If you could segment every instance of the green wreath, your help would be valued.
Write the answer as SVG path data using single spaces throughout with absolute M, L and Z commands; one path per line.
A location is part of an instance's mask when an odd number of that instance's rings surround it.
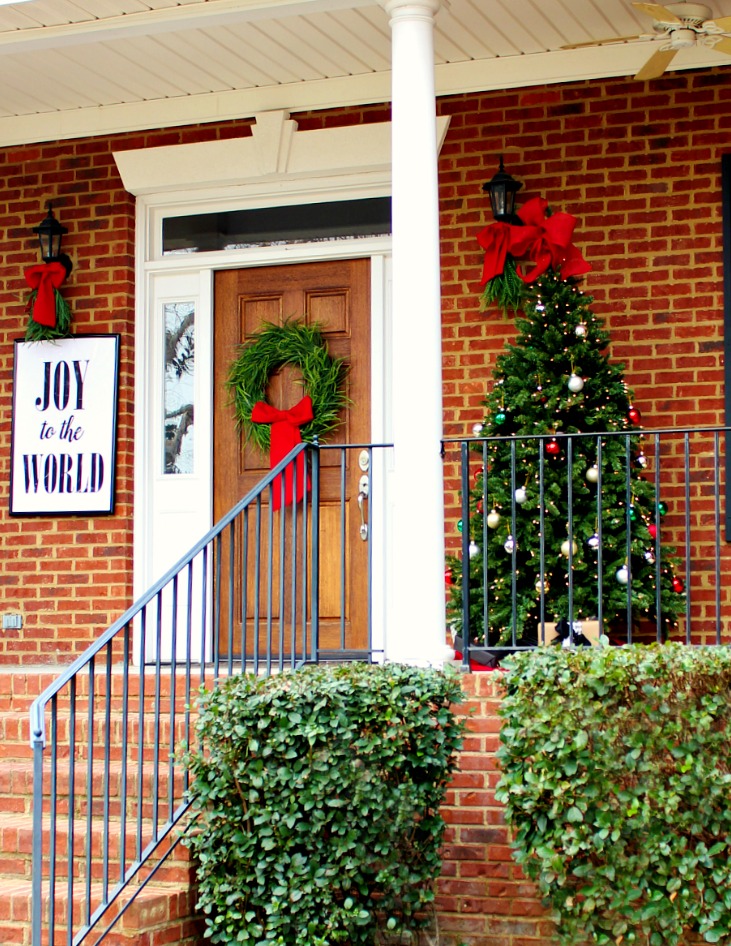
M 330 356 L 318 325 L 309 326 L 300 321 L 289 321 L 281 325 L 268 323 L 239 349 L 239 355 L 230 368 L 226 385 L 232 395 L 237 423 L 244 432 L 246 439 L 265 453 L 269 451 L 271 430 L 270 425 L 252 423 L 251 416 L 254 404 L 265 399 L 267 385 L 272 375 L 281 367 L 292 364 L 302 371 L 304 392 L 312 398 L 314 419 L 301 428 L 302 440 L 323 439 L 338 426 L 339 414 L 350 402 L 344 391 L 344 384 L 348 369 L 344 360 Z

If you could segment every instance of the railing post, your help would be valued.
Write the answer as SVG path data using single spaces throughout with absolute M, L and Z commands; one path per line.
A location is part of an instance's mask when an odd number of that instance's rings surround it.
M 461 670 L 468 673 L 470 668 L 469 658 L 471 629 L 470 624 L 470 557 L 469 553 L 470 539 L 470 487 L 469 464 L 469 443 L 463 440 L 461 448 L 462 536 L 462 650 L 463 658 Z M 488 629 L 485 625 L 485 645 L 487 642 Z M 482 555 L 487 556 L 486 547 Z
M 319 522 L 320 480 L 320 467 L 319 444 L 315 440 L 311 447 L 312 467 L 311 542 L 311 583 L 310 606 L 311 630 L 311 648 L 310 659 L 317 664 L 319 657 L 319 561 L 320 545 Z
M 43 719 L 39 718 L 33 722 L 31 741 L 33 752 L 33 825 L 32 858 L 33 867 L 32 876 L 32 946 L 41 946 L 42 938 L 42 896 L 43 872 L 42 867 L 43 845 L 43 754 L 45 741 Z

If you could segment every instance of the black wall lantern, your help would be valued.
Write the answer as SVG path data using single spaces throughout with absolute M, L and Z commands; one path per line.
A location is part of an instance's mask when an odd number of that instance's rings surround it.
M 517 192 L 523 185 L 504 170 L 503 158 L 501 154 L 499 169 L 490 181 L 483 185 L 483 191 L 489 193 L 493 216 L 496 221 L 520 225 L 522 221 L 515 213 L 515 200 Z
M 66 269 L 68 274 L 72 267 L 71 261 L 67 255 L 61 253 L 61 246 L 63 235 L 68 233 L 68 229 L 62 225 L 54 216 L 51 203 L 49 202 L 46 216 L 38 226 L 33 228 L 33 232 L 38 236 L 41 254 L 44 262 L 60 262 Z

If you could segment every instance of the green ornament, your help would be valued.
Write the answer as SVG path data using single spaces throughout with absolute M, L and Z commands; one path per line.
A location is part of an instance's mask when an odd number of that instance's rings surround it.
M 657 508 L 660 515 L 663 516 L 667 513 L 668 509 L 667 504 L 662 501 L 658 503 Z
M 635 521 L 637 518 L 637 514 L 634 506 L 631 505 L 629 511 L 629 516 L 630 520 Z
M 462 533 L 463 529 L 463 522 L 461 518 L 457 523 L 457 529 L 460 534 Z
M 501 411 L 496 414 L 494 419 L 496 424 L 501 425 L 505 423 L 507 416 L 505 412 Z

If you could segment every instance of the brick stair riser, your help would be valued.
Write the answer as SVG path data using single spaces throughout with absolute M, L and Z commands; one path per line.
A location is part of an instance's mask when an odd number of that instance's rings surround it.
M 104 946 L 134 946 L 146 942 L 159 946 L 168 942 L 180 946 L 178 940 L 164 938 L 170 932 L 192 937 L 191 942 L 199 942 L 195 937 L 202 924 L 191 919 L 195 904 L 195 894 L 191 889 L 179 890 L 169 889 L 159 884 L 151 885 L 141 890 L 104 942 Z M 32 892 L 29 882 L 10 881 L 0 887 L 0 942 L 5 946 L 30 943 L 30 931 L 32 903 Z M 56 885 L 54 907 L 54 942 L 67 946 L 68 890 L 66 885 L 60 883 Z M 88 914 L 85 890 L 73 897 L 72 919 L 75 929 L 86 922 Z M 99 919 L 96 928 L 101 930 L 116 916 L 119 906 L 126 902 L 126 898 L 114 904 Z M 42 898 L 43 917 L 48 917 L 49 897 L 45 889 Z M 91 904 L 98 903 L 102 892 L 101 887 L 91 889 Z
M 30 708 L 31 703 L 56 682 L 61 670 L 36 672 L 15 669 L 0 672 L 0 708 L 8 704 Z M 207 666 L 202 677 L 199 664 L 192 664 L 187 675 L 183 664 L 177 664 L 174 678 L 169 665 L 161 665 L 159 690 L 162 696 L 168 696 L 174 691 L 179 697 L 189 691 L 193 699 L 198 696 L 202 681 L 209 689 L 213 684 L 214 674 L 211 667 Z M 99 700 L 108 690 L 116 700 L 121 700 L 125 692 L 124 674 L 121 667 L 122 656 L 120 652 L 119 665 L 112 668 L 109 688 L 107 684 L 106 666 L 97 661 L 94 677 L 94 697 Z M 136 697 L 143 688 L 146 694 L 155 693 L 155 665 L 147 665 L 143 674 L 137 666 L 129 667 L 127 674 L 127 694 Z M 90 677 L 88 670 L 78 676 L 76 682 L 76 695 L 79 700 L 88 698 Z M 67 684 L 59 690 L 58 699 L 62 699 L 71 687 Z M 227 676 L 227 671 L 225 667 L 219 670 L 219 677 Z
M 104 863 L 109 864 L 107 875 L 120 874 L 120 864 L 124 852 L 125 868 L 130 865 L 153 839 L 152 821 L 144 820 L 140 826 L 130 819 L 125 826 L 123 851 L 121 828 L 119 821 L 111 821 L 106 829 L 101 819 L 93 819 L 89 830 L 85 819 L 77 819 L 73 826 L 74 841 L 72 862 L 74 874 L 80 876 L 85 867 L 87 851 L 91 858 L 92 875 L 102 879 Z M 20 875 L 30 877 L 33 835 L 32 821 L 29 816 L 0 820 L 0 875 Z M 67 875 L 70 829 L 67 819 L 60 818 L 57 825 L 54 855 L 57 875 Z M 190 856 L 186 847 L 179 843 L 163 868 L 173 872 L 190 871 Z M 46 831 L 43 838 L 44 876 L 49 874 L 48 858 L 51 848 L 50 832 Z M 163 842 L 164 848 L 179 835 L 178 828 L 173 828 L 168 841 Z M 158 820 L 158 831 L 163 831 L 163 817 Z

